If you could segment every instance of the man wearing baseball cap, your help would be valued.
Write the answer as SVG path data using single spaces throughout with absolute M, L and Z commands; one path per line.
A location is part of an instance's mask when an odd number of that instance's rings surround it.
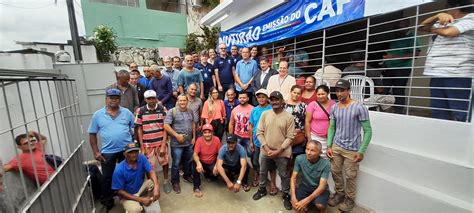
M 267 90 L 262 88 L 258 90 L 255 94 L 258 105 L 254 107 L 251 113 L 249 121 L 250 125 L 249 129 L 250 135 L 250 150 L 253 154 L 252 163 L 254 171 L 254 175 L 252 185 L 254 187 L 258 186 L 260 165 L 259 161 L 260 157 L 260 151 L 261 145 L 257 137 L 257 129 L 260 118 L 263 112 L 267 111 L 272 109 L 272 107 L 269 103 L 269 94 Z M 276 173 L 275 169 L 271 169 L 270 174 L 271 172 L 271 184 L 270 195 L 275 195 L 278 193 L 278 189 L 276 186 Z M 263 59 L 260 64 L 263 64 Z M 267 64 L 263 66 L 268 66 L 268 62 Z
M 202 127 L 202 132 L 203 136 L 199 137 L 196 142 L 194 146 L 193 159 L 194 159 L 193 172 L 193 192 L 194 196 L 199 198 L 203 195 L 200 188 L 201 182 L 200 174 L 204 174 L 205 178 L 209 180 L 216 180 L 218 173 L 216 165 L 217 157 L 219 150 L 221 146 L 221 142 L 219 138 L 213 135 L 213 128 L 211 124 L 204 124 Z
M 143 153 L 148 159 L 154 170 L 156 167 L 156 158 L 162 167 L 164 179 L 164 190 L 167 194 L 171 192 L 171 185 L 169 181 L 168 154 L 167 137 L 167 133 L 164 129 L 164 119 L 166 116 L 166 110 L 164 106 L 158 103 L 156 92 L 152 90 L 148 90 L 144 92 L 144 97 L 147 104 L 137 109 L 135 113 L 135 121 L 137 136 L 137 138 Z
M 103 205 L 110 209 L 114 206 L 113 198 L 113 192 L 111 189 L 111 185 L 112 177 L 116 164 L 124 159 L 123 151 L 123 147 L 132 142 L 132 134 L 134 126 L 134 117 L 131 111 L 120 106 L 121 97 L 122 91 L 114 88 L 106 89 L 106 106 L 96 111 L 93 115 L 88 130 L 90 143 L 95 159 L 101 162 L 101 165 L 104 181 L 102 188 L 103 197 L 101 201 Z M 99 135 L 102 146 L 100 151 L 97 144 L 98 140 L 97 135 Z
M 113 190 L 117 191 L 118 195 L 122 198 L 121 202 L 126 212 L 135 213 L 143 212 L 143 206 L 149 206 L 152 202 L 157 201 L 160 197 L 159 183 L 158 178 L 145 156 L 139 153 L 140 148 L 134 143 L 129 143 L 125 148 L 123 154 L 125 156 L 125 160 L 121 161 L 117 166 L 113 174 L 112 185 Z M 145 174 L 146 174 L 149 179 L 145 180 Z
M 282 94 L 278 91 L 273 91 L 270 95 L 270 103 L 272 106 L 272 110 L 269 110 L 262 113 L 257 129 L 257 138 L 261 144 L 260 167 L 260 177 L 266 177 L 267 174 L 271 165 L 276 165 L 281 181 L 283 196 L 283 201 L 284 207 L 288 210 L 292 210 L 291 198 L 289 194 L 290 186 L 290 179 L 288 169 L 288 163 L 292 153 L 291 146 L 295 133 L 295 124 L 293 116 L 284 109 L 285 102 Z M 253 195 L 253 200 L 258 200 L 267 194 L 266 186 L 267 184 L 267 178 L 260 178 L 259 183 L 260 187 L 257 192 Z
M 220 149 L 218 154 L 217 167 L 218 172 L 225 182 L 229 191 L 232 191 L 236 193 L 239 192 L 242 185 L 248 188 L 247 183 L 249 170 L 247 166 L 246 153 L 244 147 L 237 143 L 237 135 L 229 134 L 226 139 L 227 144 L 223 145 Z
M 339 206 L 339 209 L 344 212 L 352 210 L 356 194 L 356 179 L 358 174 L 359 162 L 363 160 L 365 152 L 371 139 L 372 133 L 369 117 L 368 109 L 362 104 L 350 98 L 350 82 L 343 78 L 335 83 L 336 95 L 339 101 L 332 106 L 330 118 L 330 124 L 328 130 L 328 143 L 327 154 L 329 158 L 332 158 L 331 163 L 331 170 L 333 179 L 335 183 L 335 193 L 331 195 L 329 200 L 328 205 L 333 206 Z M 365 134 L 361 137 L 361 127 Z M 343 177 L 343 170 L 345 171 L 346 177 Z M 345 180 L 347 184 L 344 184 L 344 178 Z

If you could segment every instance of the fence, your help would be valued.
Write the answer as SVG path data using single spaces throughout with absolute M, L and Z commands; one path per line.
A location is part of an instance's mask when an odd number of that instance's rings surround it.
M 83 164 L 84 159 L 83 154 L 82 124 L 78 116 L 80 114 L 76 82 L 54 70 L 29 71 L 17 70 L 0 70 L 0 117 L 2 121 L 0 125 L 0 137 L 3 163 L 9 166 L 10 159 L 17 159 L 19 165 L 13 171 L 4 173 L 3 190 L 0 194 L 5 202 L 0 208 L 0 212 L 90 212 L 93 208 L 92 195 L 89 186 L 89 175 L 87 169 Z M 14 141 L 17 135 L 31 133 L 33 130 L 43 137 L 45 144 L 40 146 L 29 143 L 27 151 L 21 151 L 20 146 Z M 49 165 L 44 154 L 62 157 L 63 161 L 59 166 L 57 161 L 52 164 L 53 172 L 43 169 Z M 26 155 L 27 158 L 15 157 L 19 155 Z M 47 181 L 40 181 L 45 174 Z M 34 158 L 39 155 L 41 159 Z
M 441 118 L 462 121 L 468 121 L 471 116 L 472 101 L 473 97 L 472 80 L 474 69 L 474 48 L 467 37 L 472 36 L 472 30 L 467 32 L 467 36 L 461 39 L 455 40 L 444 39 L 430 32 L 422 32 L 422 21 L 439 13 L 455 9 L 462 9 L 473 8 L 474 4 L 466 6 L 446 9 L 442 0 L 432 3 L 421 5 L 387 14 L 367 18 L 353 22 L 318 31 L 265 46 L 268 52 L 261 55 L 272 59 L 274 63 L 279 57 L 277 52 L 281 51 L 281 57 L 290 62 L 290 74 L 297 76 L 314 74 L 318 69 L 323 68 L 316 75 L 333 84 L 342 76 L 349 75 L 362 75 L 370 77 L 375 83 L 375 93 L 379 96 L 392 96 L 396 102 L 392 103 L 378 102 L 377 97 L 364 100 L 367 105 L 391 106 L 394 112 L 401 114 Z M 435 65 L 447 67 L 448 70 L 464 70 L 463 74 L 453 77 L 455 85 L 446 86 L 435 83 L 444 77 L 424 74 L 428 53 L 437 48 L 437 60 L 433 60 Z M 466 58 L 466 63 L 452 65 L 453 58 Z M 453 48 L 449 45 L 464 45 L 465 50 Z M 452 93 L 456 94 L 443 96 L 435 93 Z M 448 117 L 439 116 L 446 113 Z M 473 16 L 465 16 L 465 20 Z M 441 50 L 448 47 L 450 50 Z

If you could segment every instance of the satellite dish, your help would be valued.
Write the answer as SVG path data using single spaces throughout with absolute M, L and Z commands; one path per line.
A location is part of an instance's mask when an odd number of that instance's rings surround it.
M 70 63 L 71 61 L 71 55 L 67 52 L 63 50 L 60 50 L 56 52 L 55 55 L 56 62 L 63 62 Z

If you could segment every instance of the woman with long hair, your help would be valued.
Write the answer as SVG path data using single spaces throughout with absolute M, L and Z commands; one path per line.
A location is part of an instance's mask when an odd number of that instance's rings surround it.
M 213 127 L 215 135 L 222 141 L 222 139 L 224 132 L 224 122 L 226 117 L 226 113 L 224 104 L 223 100 L 219 99 L 219 91 L 214 87 L 210 87 L 208 99 L 204 103 L 203 108 L 201 116 L 201 125 L 207 124 L 211 124 Z
M 328 159 L 327 158 L 326 154 L 327 146 L 327 135 L 330 119 L 330 115 L 332 107 L 335 103 L 335 101 L 329 99 L 329 88 L 325 85 L 321 85 L 316 88 L 317 100 L 310 103 L 306 109 L 305 128 L 306 137 L 309 139 L 319 141 L 322 146 L 322 150 L 321 157 Z
M 307 104 L 308 105 L 312 102 L 313 102 L 317 100 L 317 93 L 315 89 L 316 79 L 314 76 L 307 76 L 305 79 L 304 85 L 304 89 L 301 96 L 301 101 Z
M 293 163 L 297 156 L 305 153 L 305 141 L 306 143 L 305 134 L 305 117 L 306 109 L 307 105 L 300 100 L 302 92 L 302 88 L 298 85 L 295 85 L 291 87 L 290 93 L 290 97 L 287 101 L 286 106 L 286 111 L 290 113 L 294 117 L 295 125 L 295 135 L 292 146 L 292 158 L 289 164 L 290 168 L 291 173 L 292 171 Z

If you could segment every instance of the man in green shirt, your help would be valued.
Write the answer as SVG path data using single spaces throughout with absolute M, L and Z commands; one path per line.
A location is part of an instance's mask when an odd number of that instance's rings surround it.
M 327 181 L 330 171 L 330 162 L 324 158 L 320 158 L 319 155 L 321 154 L 322 146 L 320 142 L 313 140 L 307 143 L 305 151 L 306 155 L 300 155 L 296 158 L 290 184 L 291 196 L 291 202 L 294 209 L 299 212 L 307 211 L 310 204 L 315 206 L 321 213 L 327 213 L 327 204 L 330 194 L 328 188 Z M 302 178 L 301 184 L 297 185 L 297 180 L 299 174 Z

